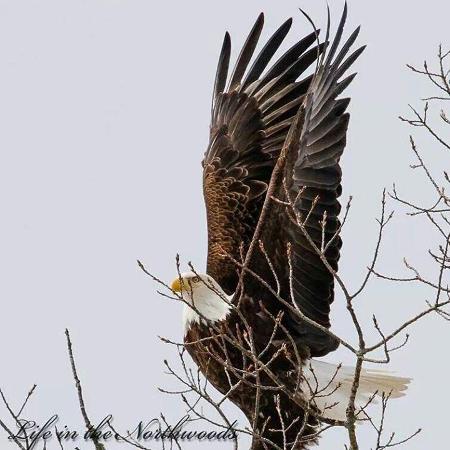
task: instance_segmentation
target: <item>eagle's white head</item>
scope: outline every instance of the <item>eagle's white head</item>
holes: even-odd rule
[[[210,276],[206,274],[197,274],[193,272],[186,272],[172,282],[171,289],[181,295],[183,299],[187,304],[184,305],[183,318],[184,329],[186,333],[192,323],[200,323],[203,321],[217,322],[226,319],[232,308],[230,304],[232,297],[227,295],[216,281]]]

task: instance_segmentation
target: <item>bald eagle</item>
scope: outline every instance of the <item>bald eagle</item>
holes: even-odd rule
[[[264,15],[258,16],[229,75],[231,45],[230,36],[226,33],[220,54],[213,92],[210,141],[203,160],[203,188],[207,213],[208,253],[206,274],[190,272],[180,274],[170,286],[185,302],[184,319],[185,347],[209,382],[242,410],[252,425],[254,434],[252,449],[278,448],[299,449],[312,442],[321,420],[345,420],[354,369],[331,364],[317,359],[335,350],[340,342],[326,331],[330,328],[330,306],[334,298],[334,278],[333,271],[337,271],[341,246],[340,229],[341,159],[346,143],[349,98],[339,98],[356,74],[345,74],[365,48],[351,50],[359,32],[359,27],[341,44],[347,13],[346,6],[334,38],[330,39],[329,27],[322,43],[317,29],[301,39],[274,62],[269,64],[291,28],[292,18],[282,24],[253,59],[263,26]],[[392,392],[392,398],[403,395],[408,379],[394,377],[382,372],[363,370],[357,400],[364,403],[376,392]],[[317,249],[323,249],[326,242],[326,251],[321,255]],[[303,227],[295,219],[301,218]]]

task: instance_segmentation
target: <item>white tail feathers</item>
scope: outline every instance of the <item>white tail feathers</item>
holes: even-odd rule
[[[311,401],[321,412],[323,417],[334,420],[346,420],[346,412],[351,392],[354,376],[355,368],[346,366],[339,366],[321,361],[310,359],[303,368],[304,380],[302,384],[302,390],[306,398]],[[362,369],[359,386],[355,401],[357,411],[369,403],[376,404],[374,394],[380,396],[384,393],[392,398],[403,397],[411,379],[393,376],[389,372],[378,370]],[[364,414],[360,413],[360,418],[364,419]]]

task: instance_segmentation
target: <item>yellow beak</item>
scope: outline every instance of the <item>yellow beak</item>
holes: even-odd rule
[[[180,282],[180,278],[176,278],[171,284],[171,290],[175,292],[181,292],[182,290],[182,284]]]

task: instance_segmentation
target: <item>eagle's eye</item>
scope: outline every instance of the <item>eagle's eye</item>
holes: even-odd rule
[[[191,277],[191,281],[194,283],[198,283],[200,280],[201,279],[197,276],[196,276],[192,278]]]

